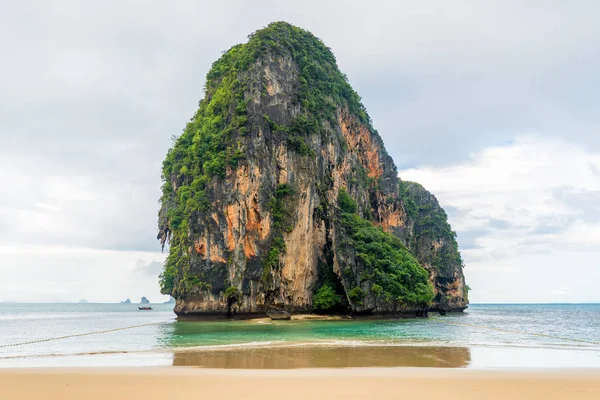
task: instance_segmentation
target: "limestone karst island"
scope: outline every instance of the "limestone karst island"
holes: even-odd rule
[[[310,32],[280,21],[250,35],[248,43],[235,45],[213,64],[206,78],[205,95],[194,115],[165,157],[162,173],[163,180],[158,239],[169,250],[160,279],[161,291],[176,298],[175,312],[180,316],[209,317],[283,315],[303,313],[398,316],[421,316],[428,310],[463,311],[468,305],[468,291],[455,235],[447,221],[447,217],[434,196],[417,183],[403,181],[358,96],[340,70],[330,49]]]

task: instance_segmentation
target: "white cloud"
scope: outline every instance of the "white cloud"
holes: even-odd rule
[[[571,293],[571,289],[568,287],[561,287],[563,288],[556,289],[552,291],[551,290],[551,294],[556,295],[561,295],[559,296],[566,295],[567,295]]]
[[[0,257],[3,261],[0,265],[0,300],[45,302],[50,301],[77,301],[82,298],[92,302],[117,302],[129,297],[134,301],[144,295],[154,302],[166,301],[168,297],[161,295],[158,286],[158,273],[140,273],[139,269],[140,265],[162,263],[165,256],[159,253],[102,250],[78,247],[31,245],[0,245]]]
[[[0,158],[0,178],[5,189],[0,200],[0,239],[5,243],[50,244],[96,248],[131,250],[158,251],[160,247],[156,241],[156,213],[158,205],[160,175],[157,170],[154,183],[138,182],[125,175],[117,172],[115,176],[101,172],[93,173],[66,168],[55,161],[29,156],[19,157],[9,156]]]
[[[145,296],[154,301],[164,301],[165,297],[159,293],[158,277],[164,256],[156,239],[156,215],[158,190],[158,171],[156,185],[132,181],[126,175],[116,179],[101,172],[94,174],[74,168],[67,168],[52,160],[29,156],[19,157],[10,156],[0,158],[0,177],[4,188],[0,201],[0,300],[29,301],[76,301],[83,297],[92,302],[116,302],[125,298],[138,299]],[[151,266],[141,271],[139,266]]]
[[[600,192],[600,180],[591,166],[600,163],[600,155],[568,141],[530,135],[519,137],[511,145],[492,147],[471,155],[468,161],[447,167],[400,170],[401,179],[417,181],[434,193],[442,205],[452,210],[450,221],[457,233],[460,246],[462,237],[469,237],[472,242],[462,253],[467,265],[467,278],[474,289],[473,301],[503,300],[493,292],[504,285],[514,287],[516,282],[526,283],[520,290],[510,293],[504,301],[530,301],[544,298],[544,288],[564,284],[574,288],[578,280],[600,279],[600,264],[597,260],[600,249],[600,221],[594,218],[598,206],[597,199]],[[577,298],[593,301],[600,300],[595,289],[590,287],[588,291],[563,293],[565,298]],[[540,275],[526,273],[535,269]],[[550,285],[557,277],[561,277],[554,285]]]
[[[468,261],[465,271],[467,282],[472,289],[470,293],[471,303],[499,303],[588,302],[600,302],[596,283],[600,278],[600,267],[596,261],[599,253],[580,251],[576,252],[562,251],[553,251],[546,254],[522,254],[506,257],[500,257],[483,261]],[[565,288],[569,288],[570,292],[566,292]]]

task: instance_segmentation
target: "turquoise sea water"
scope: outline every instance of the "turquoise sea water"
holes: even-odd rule
[[[600,305],[472,305],[465,313],[442,316],[432,312],[429,319],[336,321],[210,322],[176,321],[171,304],[153,304],[153,311],[139,311],[136,305],[108,304],[0,304],[0,367],[21,366],[102,365],[221,365],[223,359],[229,359],[229,366],[247,365],[254,367],[263,365],[274,357],[306,359],[304,363],[286,365],[326,366],[337,360],[332,366],[394,365],[394,360],[407,359],[397,365],[430,365],[420,361],[436,359],[437,366],[451,366],[488,368],[523,367],[589,367],[600,368]],[[20,343],[88,333],[94,334],[26,344]],[[131,326],[136,328],[96,333]]]

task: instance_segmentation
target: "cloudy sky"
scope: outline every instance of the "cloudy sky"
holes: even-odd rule
[[[113,301],[144,296],[163,302],[156,280],[164,257],[155,239],[161,163],[173,134],[178,135],[197,107],[208,68],[221,52],[272,21],[285,20],[313,32],[333,49],[341,69],[361,96],[403,178],[418,181],[437,195],[458,234],[473,302],[600,302],[600,143],[600,4],[595,1],[490,0],[486,1],[273,1],[165,2],[108,0],[96,1],[3,1],[0,16],[0,301]]]

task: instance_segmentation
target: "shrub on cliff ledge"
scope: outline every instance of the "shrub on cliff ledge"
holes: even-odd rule
[[[224,295],[225,299],[229,302],[238,302],[241,298],[241,293],[240,291],[237,287],[233,286],[229,286],[225,291]]]
[[[358,305],[362,305],[365,294],[363,290],[359,287],[354,288],[348,292],[348,297],[350,301]]]
[[[326,284],[316,291],[312,301],[313,307],[316,311],[321,312],[325,312],[332,311],[337,308],[341,307],[343,305],[343,301],[340,295],[336,294],[335,289],[330,285]]]
[[[344,188],[341,188],[339,191],[338,198],[338,202],[341,210],[345,213],[349,213],[351,214],[356,212],[357,210],[357,206],[356,202],[352,199]]]

